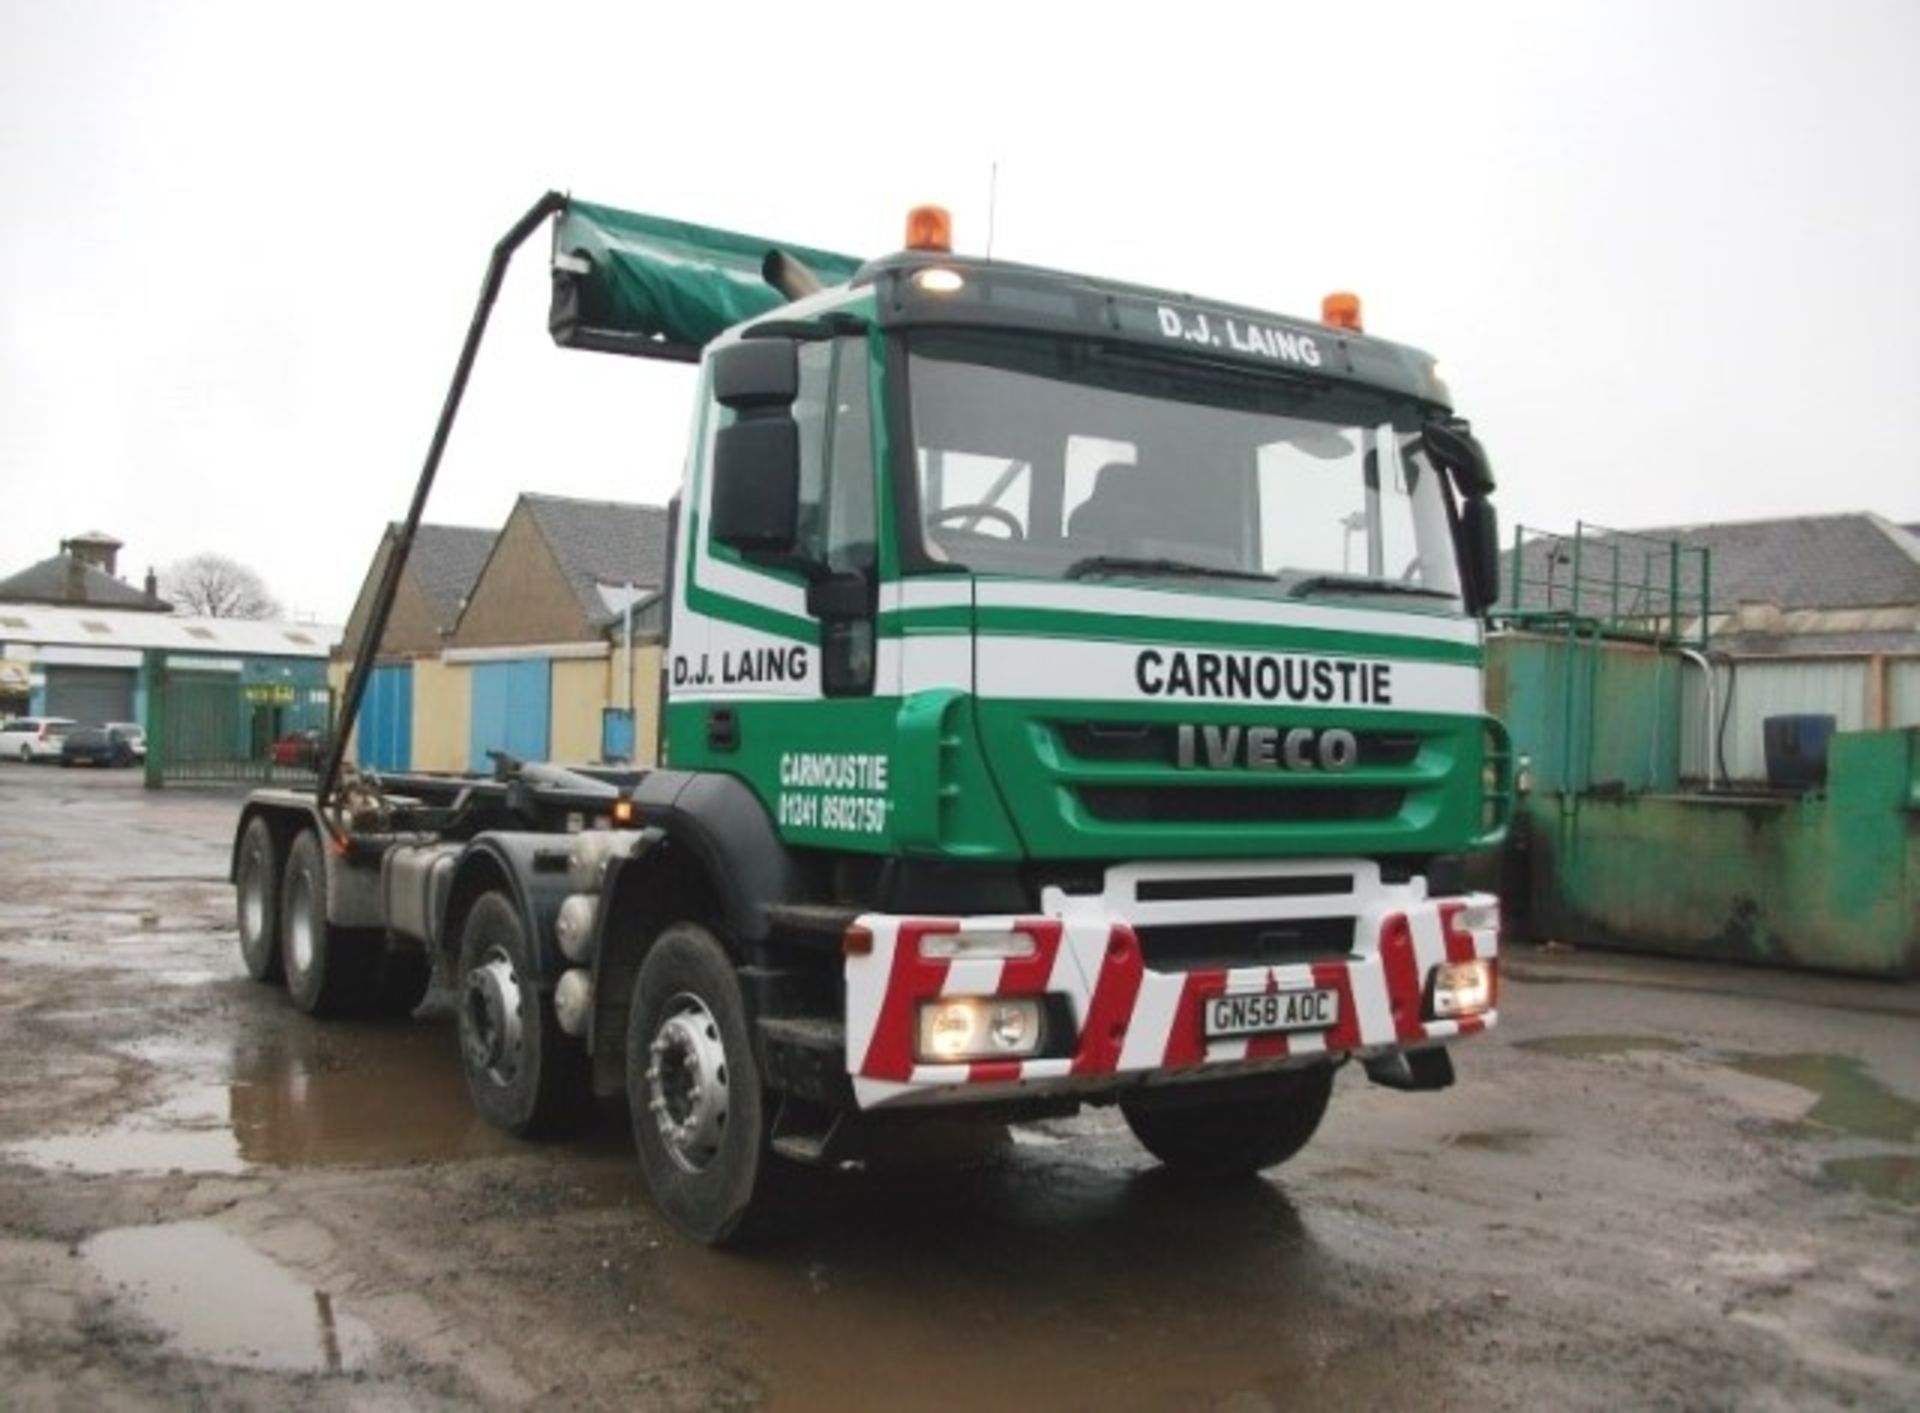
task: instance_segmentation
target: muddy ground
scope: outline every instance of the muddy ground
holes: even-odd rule
[[[1260,1182],[1207,1188],[1167,1181],[1109,1112],[1024,1128],[961,1161],[834,1176],[809,1188],[789,1235],[749,1254],[712,1254],[673,1234],[648,1205],[617,1112],[581,1141],[537,1147],[492,1134],[469,1113],[443,1000],[404,1025],[311,1024],[239,971],[224,873],[232,798],[142,791],[132,774],[0,766],[0,1402],[8,1407],[508,1407],[555,1395],[580,1408],[1016,1407],[1134,1409],[1920,1406],[1920,995],[1912,988],[1608,957],[1531,952],[1509,959],[1500,1031],[1459,1051],[1460,1085],[1442,1095],[1395,1095],[1343,1071],[1327,1125],[1305,1154]]]

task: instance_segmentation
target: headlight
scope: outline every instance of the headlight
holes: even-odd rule
[[[1488,959],[1476,959],[1471,961],[1444,963],[1434,969],[1431,1008],[1435,1019],[1454,1019],[1474,1015],[1492,1008],[1495,986],[1494,963]]]
[[[1028,1057],[1039,1052],[1045,1035],[1040,1001],[1032,998],[951,997],[922,1003],[919,1010],[917,1055],[922,1062],[943,1063]]]

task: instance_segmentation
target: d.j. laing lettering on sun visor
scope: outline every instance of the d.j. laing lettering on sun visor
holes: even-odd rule
[[[1115,312],[1122,329],[1135,334],[1158,334],[1161,338],[1188,347],[1201,348],[1255,362],[1311,370],[1321,369],[1328,357],[1322,342],[1328,334],[1239,313],[1170,304],[1121,303]]]

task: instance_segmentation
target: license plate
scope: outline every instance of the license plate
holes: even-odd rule
[[[1204,1031],[1209,1038],[1241,1036],[1269,1033],[1328,1029],[1339,1019],[1339,992],[1331,989],[1216,995],[1205,1002]]]

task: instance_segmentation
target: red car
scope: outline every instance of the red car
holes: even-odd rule
[[[280,767],[314,769],[326,747],[326,733],[317,729],[291,732],[272,743],[270,753],[273,764]]]

